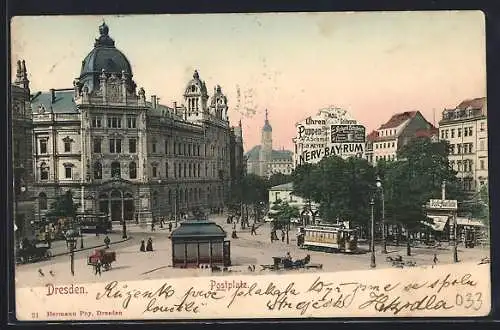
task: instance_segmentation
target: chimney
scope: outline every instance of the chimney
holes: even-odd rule
[[[156,108],[157,106],[157,99],[156,95],[151,95],[151,100],[152,108]]]
[[[55,93],[55,89],[50,89],[51,95],[51,103],[55,103],[56,98]]]

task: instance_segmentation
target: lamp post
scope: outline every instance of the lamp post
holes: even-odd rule
[[[381,221],[382,227],[382,253],[387,254],[386,230],[385,225],[385,206],[384,189],[381,180],[379,176],[377,176],[376,181],[376,185],[380,192],[382,205],[382,217]]]
[[[76,245],[76,237],[72,235],[67,235],[70,233],[67,233],[66,239],[68,247],[69,247],[70,251],[70,270],[73,277],[74,275],[74,252]]]
[[[371,240],[370,244],[371,256],[371,261],[370,266],[371,268],[375,268],[376,266],[375,254],[375,250],[374,231],[375,233],[374,226],[374,200],[372,197],[370,201],[371,215]]]
[[[122,219],[122,237],[123,239],[127,239],[127,232],[126,223],[125,219]]]

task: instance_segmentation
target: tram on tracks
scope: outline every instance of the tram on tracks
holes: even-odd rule
[[[357,229],[349,229],[343,224],[318,224],[316,225],[310,225],[305,227],[301,227],[297,236],[297,241],[299,246],[304,249],[315,250],[330,252],[353,253],[357,251],[358,247],[358,236]]]

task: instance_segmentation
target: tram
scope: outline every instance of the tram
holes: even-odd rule
[[[80,226],[82,232],[106,233],[112,229],[112,222],[106,214],[102,213],[94,213],[96,214],[87,213],[83,214],[81,213],[76,216],[77,222]]]
[[[317,250],[328,252],[336,252],[351,253],[356,252],[357,248],[358,238],[357,230],[348,228],[343,224],[319,224],[317,225],[311,225],[300,229],[297,238],[298,245],[302,248],[306,249]]]

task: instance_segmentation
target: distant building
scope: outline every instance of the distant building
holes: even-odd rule
[[[16,79],[11,86],[12,142],[13,189],[14,215],[13,217],[16,231],[16,238],[20,239],[24,237],[30,238],[32,233],[32,228],[31,223],[34,219],[34,202],[33,179],[33,157],[32,152],[33,124],[31,116],[29,82],[26,68],[25,61],[17,61],[17,70]]]
[[[264,177],[268,177],[276,173],[291,174],[293,167],[293,155],[291,151],[282,149],[283,150],[272,150],[272,128],[268,119],[268,112],[266,108],[265,123],[261,131],[261,145],[254,146],[246,155],[247,159],[247,173],[252,173]]]
[[[457,177],[463,184],[465,190],[471,192],[479,190],[482,185],[487,184],[488,180],[488,144],[487,121],[487,106],[486,97],[482,97],[463,101],[454,109],[444,109],[439,125],[439,136],[441,140],[447,140],[450,144],[450,151],[449,158],[450,166],[458,172]]]
[[[380,126],[377,130],[370,133],[367,138],[367,159],[375,165],[380,160],[391,161],[397,159],[397,152],[413,138],[419,136],[427,136],[436,141],[438,131],[432,124],[427,121],[419,111],[409,111],[395,114],[385,123]]]
[[[325,157],[335,155],[344,158],[353,157],[364,157],[365,141],[365,127],[356,120],[345,110],[334,106],[332,106],[319,110],[316,115],[310,116],[296,124],[297,134],[293,141],[295,145],[294,162],[295,167],[305,163],[315,164],[319,162]]]
[[[293,194],[293,182],[287,183],[271,187],[269,190],[269,198],[268,202],[271,209],[273,204],[279,200],[283,202],[287,202],[290,206],[297,207],[299,210],[303,226],[304,225],[313,224],[313,217],[315,220],[318,214],[319,205],[315,203]]]

